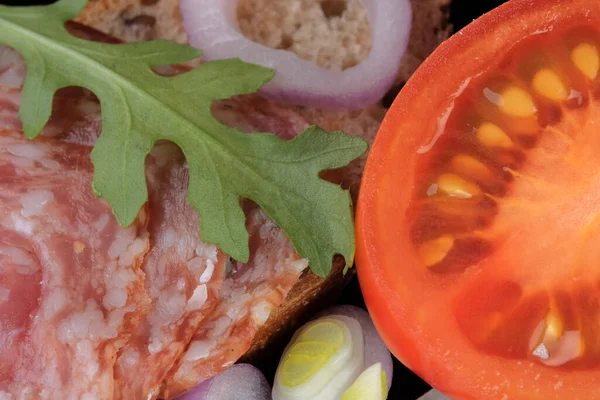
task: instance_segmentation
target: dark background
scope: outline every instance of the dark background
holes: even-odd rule
[[[396,360],[394,360],[394,374],[393,381],[390,393],[388,397],[389,400],[415,400],[430,389],[430,386],[418,377]],[[453,0],[449,10],[450,14],[450,20],[453,26],[455,32],[462,28],[484,13],[498,6],[507,0]],[[339,304],[352,304],[365,308],[364,303],[357,280],[355,278],[344,291],[342,295],[336,302]],[[0,4],[15,5],[38,4],[51,3],[53,0],[0,0]],[[276,350],[272,353],[275,359],[271,359],[268,365],[263,366],[264,371],[269,379],[277,364],[278,356],[275,356]]]

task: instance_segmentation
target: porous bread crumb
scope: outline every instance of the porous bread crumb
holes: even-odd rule
[[[368,56],[372,43],[369,21],[366,11],[358,0],[240,0],[237,11],[239,27],[242,34],[251,40],[272,48],[289,50],[297,54],[300,58],[311,61],[322,67],[339,71],[356,65]],[[448,7],[451,0],[411,0],[413,17],[409,44],[397,77],[396,84],[404,83],[414,72],[426,57],[444,40],[450,35],[452,27],[448,22]]]
[[[268,0],[241,0],[238,4],[237,14],[240,32],[251,40],[272,48],[292,51],[301,58],[315,63],[324,68],[340,71],[356,65],[366,58],[371,48],[371,40],[370,27],[366,11],[358,0]]]
[[[240,0],[238,6],[239,29],[247,37],[266,46],[294,51],[299,57],[310,60],[323,67],[340,70],[355,65],[367,57],[371,47],[371,36],[366,12],[358,0],[279,0]],[[76,20],[127,42],[157,39],[167,39],[186,44],[187,40],[182,24],[178,0],[91,0]],[[425,58],[444,40],[450,35],[452,27],[448,22],[448,7],[451,0],[411,0],[413,17],[409,45],[401,64],[396,84],[401,85],[411,76]]]

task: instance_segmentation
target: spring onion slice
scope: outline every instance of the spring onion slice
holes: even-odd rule
[[[331,315],[326,317],[310,322],[298,330],[285,350],[275,376],[273,391],[273,400],[302,400],[306,399],[321,400],[339,399],[341,395],[356,379],[364,369],[364,341],[361,326],[356,320],[342,315]]]
[[[381,363],[376,363],[366,369],[346,391],[342,395],[340,400],[387,400],[388,386],[385,372],[382,367]]]

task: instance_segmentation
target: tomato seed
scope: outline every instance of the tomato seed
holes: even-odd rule
[[[534,76],[532,83],[533,87],[537,93],[552,100],[559,101],[566,100],[568,96],[567,90],[561,81],[560,77],[553,71],[547,68],[539,70]]]
[[[450,236],[446,235],[433,240],[428,241],[422,244],[419,248],[418,253],[421,259],[426,267],[430,267],[437,264],[445,258],[452,248],[454,244],[454,239]]]
[[[588,79],[593,80],[597,77],[600,67],[600,56],[596,47],[588,43],[582,43],[574,48],[571,53],[571,60],[575,65]]]
[[[496,125],[490,122],[484,122],[477,131],[477,136],[480,141],[485,145],[489,147],[494,147],[509,148],[513,146],[513,143],[509,136],[500,128]]]
[[[518,87],[509,87],[500,94],[502,100],[498,107],[509,116],[525,118],[534,116],[537,111],[537,109],[530,94]]]
[[[480,188],[475,184],[454,174],[447,173],[439,176],[437,181],[438,189],[442,192],[450,196],[458,198],[469,198],[481,194]]]

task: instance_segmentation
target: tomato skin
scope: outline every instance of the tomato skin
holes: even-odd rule
[[[440,279],[424,273],[409,236],[408,221],[412,215],[405,215],[414,189],[418,149],[434,140],[440,118],[451,111],[455,99],[471,78],[496,68],[503,56],[517,43],[535,34],[576,24],[600,26],[600,3],[596,0],[513,0],[483,16],[442,44],[423,64],[407,83],[390,108],[377,135],[365,168],[357,206],[356,225],[357,248],[356,261],[359,280],[368,309],[381,336],[394,355],[430,384],[453,399],[493,400],[522,399],[549,399],[588,400],[600,399],[600,374],[596,371],[575,371],[549,368],[527,361],[510,360],[485,354],[476,349],[462,335],[452,314],[454,310],[449,300],[456,294],[448,278]],[[436,321],[426,315],[432,308],[437,311]]]

